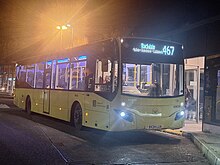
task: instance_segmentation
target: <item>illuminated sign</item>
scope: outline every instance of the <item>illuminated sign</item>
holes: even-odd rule
[[[79,55],[78,60],[83,60],[87,59],[87,56],[83,55],[81,56],[80,57]]]
[[[64,58],[66,59],[61,59],[57,60],[57,63],[64,63],[69,62],[70,59],[68,58]]]
[[[173,56],[174,54],[175,47],[174,46],[166,45],[161,46],[163,47],[159,46],[154,45],[156,44],[148,43],[142,43],[141,42],[140,47],[137,47],[132,49],[134,53],[135,52],[146,53],[158,54],[162,55]]]

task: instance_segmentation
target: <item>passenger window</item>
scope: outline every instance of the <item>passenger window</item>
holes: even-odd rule
[[[20,74],[21,66],[17,66],[16,69],[16,79],[19,80],[20,78]]]
[[[28,66],[27,67],[27,71],[26,76],[27,74],[26,82],[32,87],[34,87],[35,83],[34,85],[34,77],[35,73],[34,75],[35,71],[35,65],[30,65]]]
[[[35,88],[43,88],[43,82],[44,68],[44,63],[40,63],[36,64],[36,68],[35,66],[36,70],[36,77]]]
[[[68,77],[69,63],[59,63],[61,64],[57,64],[56,71],[56,81],[55,81],[56,83],[55,88],[58,89],[68,89]]]
[[[26,66],[21,66],[20,69],[19,75],[19,79],[21,82],[25,82],[26,80]]]
[[[51,89],[54,89],[55,87],[55,82],[56,74],[55,76],[56,72],[56,60],[53,60],[52,63],[52,67],[51,65],[52,69],[51,74],[52,74],[51,79]]]
[[[85,84],[86,68],[86,61],[81,61],[79,62],[75,62],[71,63],[70,74],[70,90],[85,90]]]

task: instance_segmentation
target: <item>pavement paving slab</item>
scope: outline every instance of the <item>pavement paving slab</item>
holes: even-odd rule
[[[198,132],[196,133],[191,133],[191,138],[194,143],[203,153],[205,157],[209,160],[210,164],[215,165],[220,165],[220,135],[209,133],[202,132]]]
[[[183,128],[175,130],[168,129],[164,130],[164,132],[182,136],[186,136],[190,138],[195,145],[200,149],[203,154],[209,161],[211,165],[220,165],[220,135],[211,133],[206,133],[202,131],[202,121],[201,121],[198,123],[196,123],[196,121],[191,120],[187,120],[185,121],[185,125]]]

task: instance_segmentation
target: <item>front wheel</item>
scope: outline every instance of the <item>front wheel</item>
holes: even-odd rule
[[[82,111],[81,107],[79,103],[77,103],[74,107],[73,105],[72,114],[72,120],[71,118],[72,121],[71,122],[76,129],[79,130],[82,128]]]

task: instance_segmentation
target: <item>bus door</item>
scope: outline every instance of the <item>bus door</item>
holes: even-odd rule
[[[46,69],[44,75],[44,87],[43,102],[43,112],[49,114],[50,112],[50,97],[51,81],[51,69]]]

